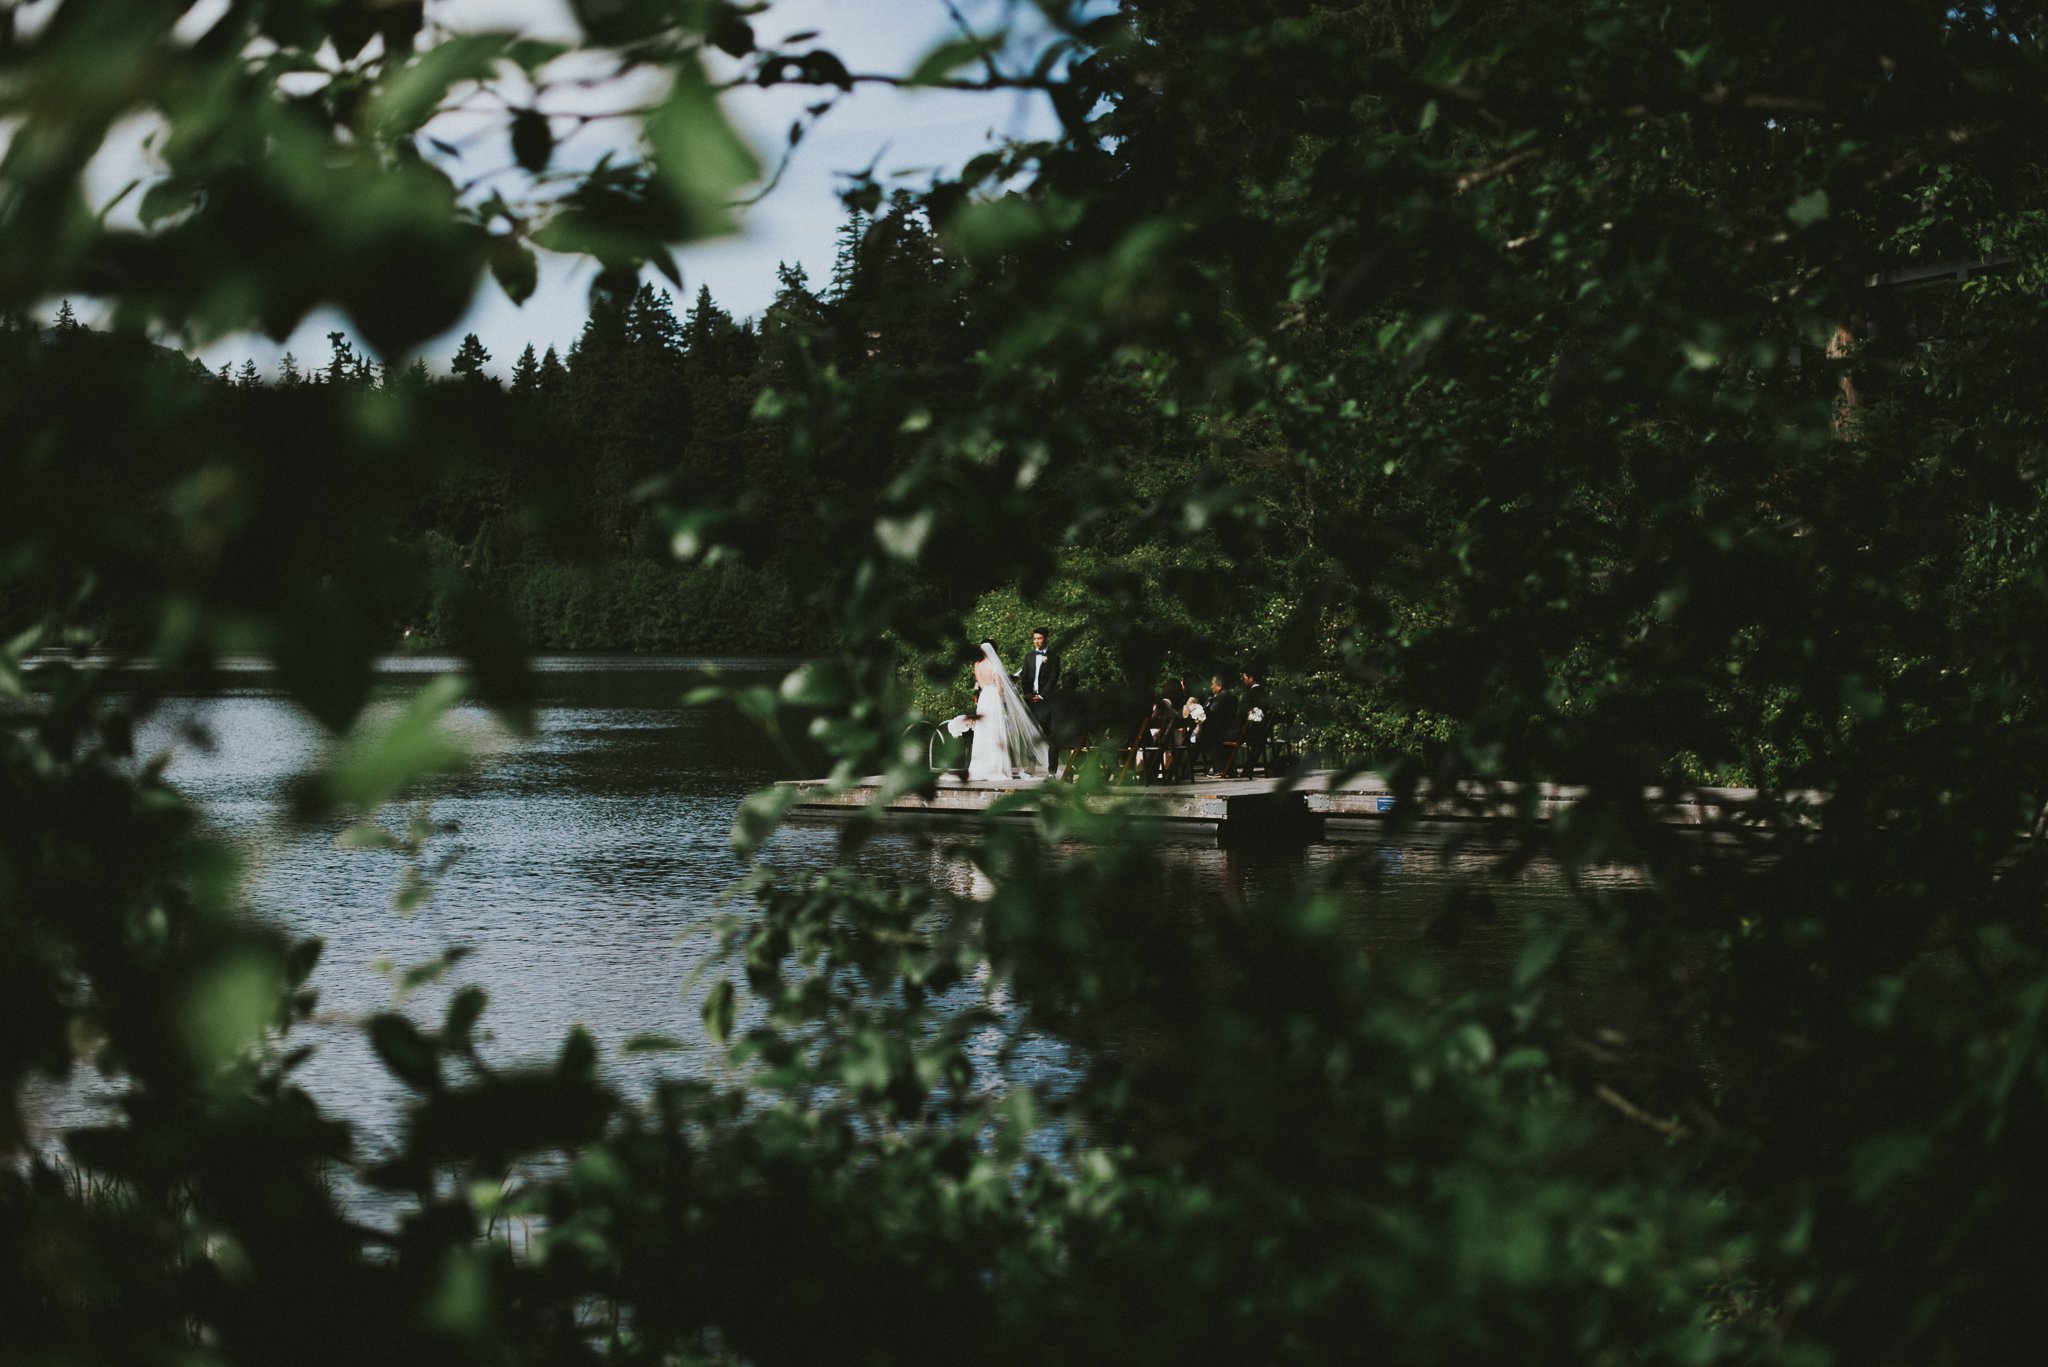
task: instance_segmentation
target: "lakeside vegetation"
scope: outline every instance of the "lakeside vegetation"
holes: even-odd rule
[[[900,81],[1043,97],[1060,133],[991,152],[906,199],[852,176],[845,270],[742,327],[702,295],[680,319],[641,283],[765,172],[724,121],[710,71],[845,94],[855,77],[806,38],[778,48],[750,6],[577,2],[584,59],[670,75],[632,158],[565,166],[535,86],[580,79],[547,43],[422,29],[419,7],[344,0],[233,3],[196,42],[146,0],[67,1],[34,33],[0,13],[0,309],[19,319],[69,293],[108,301],[106,337],[0,337],[0,690],[0,1148],[0,1342],[30,1360],[247,1362],[1148,1361],[1976,1364],[2032,1328],[2012,1271],[2037,1265],[2048,1220],[2048,899],[2044,471],[2043,39],[2037,7],[1883,0],[1854,9],[1622,0],[1017,6],[1016,32],[948,45]],[[1504,982],[1449,983],[1425,951],[1496,910],[1484,886],[1457,887],[1402,963],[1366,957],[1312,887],[1199,916],[1134,842],[1045,857],[1092,814],[1062,801],[973,849],[992,896],[760,871],[726,923],[703,1018],[730,1070],[618,1096],[580,1030],[548,1062],[497,1057],[473,986],[437,1020],[383,1013],[365,1033],[413,1099],[395,1153],[366,1155],[293,1078],[317,953],[244,907],[235,863],[133,745],[104,673],[30,653],[106,633],[166,666],[255,650],[343,745],[298,787],[306,818],[363,816],[459,757],[433,723],[452,686],[368,731],[369,660],[407,626],[464,655],[478,697],[524,720],[524,652],[549,640],[788,628],[822,649],[781,686],[732,696],[752,720],[802,726],[848,771],[931,781],[903,742],[912,669],[942,698],[964,642],[1043,621],[1105,691],[1252,655],[1293,689],[1329,751],[1384,767],[1404,820],[1425,781],[1586,784],[1567,818],[1511,824],[1499,876],[1543,855],[1568,870],[1574,914],[1530,919]],[[494,386],[469,347],[445,381],[338,352],[319,384],[202,383],[143,339],[292,326],[331,304],[376,357],[400,357],[457,322],[477,281],[530,290],[534,250],[586,253],[604,268],[579,353]],[[1642,811],[1642,790],[1705,778],[1828,793],[1817,834],[1766,802],[1741,841],[1684,843]],[[68,1182],[23,1137],[22,1082],[100,1068],[126,1123],[64,1135]],[[141,111],[167,128],[138,228],[93,213],[80,187],[109,128]],[[519,181],[485,197],[435,158],[435,109],[493,90]],[[987,1061],[1051,1043],[1080,1061],[1060,1091],[1010,1086]],[[360,1229],[333,1197],[334,1170],[410,1202],[397,1229]],[[742,805],[734,843],[750,854],[781,815],[773,793]],[[1582,997],[1583,949],[1611,951],[1612,1000]],[[531,1257],[492,1239],[507,1213],[536,1222]],[[1886,278],[1915,262],[1956,266],[1924,289]]]

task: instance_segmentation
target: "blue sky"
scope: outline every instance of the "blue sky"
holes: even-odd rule
[[[874,165],[879,175],[924,181],[936,169],[955,168],[998,137],[1046,135],[1055,125],[1043,96],[1016,93],[908,92],[865,86],[846,96],[798,148],[774,191],[743,215],[738,236],[681,247],[678,256],[684,277],[679,308],[703,285],[738,317],[757,315],[775,294],[778,261],[800,262],[818,283],[828,276],[842,211],[835,195],[845,173]],[[855,71],[905,72],[938,42],[958,34],[944,0],[777,0],[752,22],[765,43],[809,29]],[[503,375],[526,343],[566,350],[581,329],[593,267],[563,258],[543,258],[540,286],[523,307],[515,307],[487,279],[464,322],[420,351],[435,370],[443,370],[464,332],[475,331],[494,356],[489,368]],[[541,36],[573,37],[575,30],[567,0],[429,0],[429,20],[451,30],[517,27]],[[728,96],[727,111],[767,165],[774,164],[794,116],[821,95],[812,88],[743,89]],[[282,345],[260,336],[230,336],[191,349],[212,366],[253,358],[267,374],[287,347],[303,362],[325,360],[329,330],[348,330],[338,314],[314,314]],[[1030,25],[1036,16],[1014,0],[955,0],[955,6],[977,28]],[[596,161],[618,124],[594,123],[562,145],[557,164]],[[137,146],[130,154],[110,144],[101,177],[113,188],[138,173],[140,129],[130,129]],[[504,157],[501,131],[475,123],[457,140],[479,161]],[[583,98],[631,103],[637,92],[616,89]]]

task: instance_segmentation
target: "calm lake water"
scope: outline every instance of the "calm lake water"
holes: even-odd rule
[[[373,1145],[393,1135],[405,1093],[373,1058],[354,1023],[394,1003],[390,966],[418,965],[459,944],[473,951],[444,982],[413,995],[404,1008],[423,1023],[436,1022],[452,986],[475,982],[489,992],[487,1055],[501,1062],[550,1058],[573,1023],[589,1028],[612,1076],[630,1090],[663,1073],[700,1073],[718,1066],[698,1016],[708,978],[692,981],[714,943],[714,920],[747,907],[719,900],[744,867],[726,844],[736,805],[749,791],[789,774],[773,745],[730,713],[679,705],[703,660],[585,659],[539,661],[538,735],[514,739],[481,708],[458,708],[448,723],[477,753],[469,772],[432,783],[427,811],[450,828],[430,841],[422,867],[442,867],[429,900],[408,917],[393,908],[409,860],[396,851],[341,847],[341,824],[306,830],[285,819],[287,783],[320,759],[322,731],[255,677],[221,695],[167,700],[138,732],[139,755],[168,754],[167,774],[246,861],[246,897],[252,911],[327,944],[313,981],[321,1003],[308,1035],[320,1047],[298,1076],[328,1110],[354,1121]],[[1500,891],[1508,911],[1452,949],[1419,949],[1421,927],[1455,883],[1483,876],[1485,857],[1417,847],[1372,855],[1387,876],[1348,901],[1355,933],[1388,951],[1436,953],[1457,977],[1481,980],[1508,973],[1519,950],[1520,906],[1566,898],[1556,872],[1537,868]],[[1162,850],[1200,895],[1245,900],[1359,851],[1326,847],[1258,854],[1179,845]],[[960,851],[908,833],[878,837],[858,857],[871,873],[969,891],[976,875]],[[770,841],[763,858],[781,869],[826,868],[838,857],[834,829],[793,826]],[[86,1120],[105,1102],[87,1083],[42,1097],[41,1122],[53,1128]],[[378,706],[397,708],[434,666],[413,660],[381,682]],[[1019,1061],[1016,1082],[1056,1075],[1066,1062],[1051,1047]],[[664,1054],[621,1054],[625,1041],[644,1034],[674,1036],[684,1048]],[[384,825],[402,830],[413,809],[401,803],[383,815]]]

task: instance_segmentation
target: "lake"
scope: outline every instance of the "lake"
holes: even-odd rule
[[[250,911],[327,944],[313,979],[320,1005],[306,1037],[319,1048],[298,1076],[327,1109],[354,1122],[373,1145],[392,1136],[405,1093],[373,1057],[354,1023],[394,1004],[392,967],[423,963],[460,944],[473,952],[441,983],[413,995],[405,1009],[424,1024],[436,1022],[452,986],[476,982],[489,992],[487,1056],[500,1063],[548,1058],[575,1023],[592,1031],[613,1079],[631,1091],[663,1073],[703,1072],[718,1067],[698,1014],[709,979],[692,980],[715,943],[715,919],[747,908],[719,899],[745,867],[726,844],[736,805],[751,790],[789,774],[774,745],[725,710],[681,706],[705,660],[630,658],[541,659],[536,736],[516,739],[480,707],[458,707],[447,723],[476,753],[469,771],[428,784],[425,810],[447,829],[431,838],[420,866],[439,870],[431,896],[409,916],[394,909],[409,859],[394,850],[344,848],[341,823],[297,827],[287,818],[287,784],[322,756],[324,733],[255,673],[234,676],[220,694],[166,699],[137,730],[138,756],[168,755],[167,777],[244,858]],[[1487,856],[1416,845],[1369,852],[1383,878],[1360,881],[1347,898],[1348,927],[1374,952],[1431,952],[1466,981],[1505,976],[1519,951],[1520,908],[1567,900],[1560,875],[1540,865],[1499,891],[1506,912],[1450,948],[1420,949],[1421,929],[1455,883],[1484,879]],[[1259,852],[1176,845],[1160,850],[1201,897],[1247,900],[1361,852],[1330,846]],[[862,868],[886,880],[931,882],[968,894],[978,876],[956,843],[905,832],[873,839],[856,856]],[[761,856],[780,869],[825,868],[840,857],[835,829],[791,826],[770,840]],[[41,1128],[76,1124],[101,1114],[105,1098],[90,1082],[38,1096]],[[377,707],[392,709],[446,661],[402,660],[380,679]],[[1014,1082],[1055,1076],[1066,1062],[1052,1049],[1022,1057]],[[683,1047],[663,1054],[621,1054],[625,1041],[646,1034],[673,1036]],[[380,819],[400,831],[416,808],[401,802]]]

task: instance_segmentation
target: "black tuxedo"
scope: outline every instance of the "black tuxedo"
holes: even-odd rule
[[[1058,654],[1048,651],[1041,656],[1036,651],[1027,651],[1020,667],[1013,679],[1020,693],[1027,701],[1035,693],[1048,700],[1058,691],[1061,671]]]
[[[1226,689],[1202,700],[1206,719],[1200,724],[1197,737],[1197,761],[1203,765],[1213,767],[1225,742],[1235,740],[1238,734],[1237,719],[1237,700],[1232,692]]]
[[[1048,651],[1042,654],[1032,650],[1025,653],[1021,666],[1013,678],[1019,693],[1023,697],[1035,723],[1050,737],[1053,702],[1060,687],[1061,671],[1058,654]],[[1040,695],[1038,701],[1032,701],[1032,694]]]

